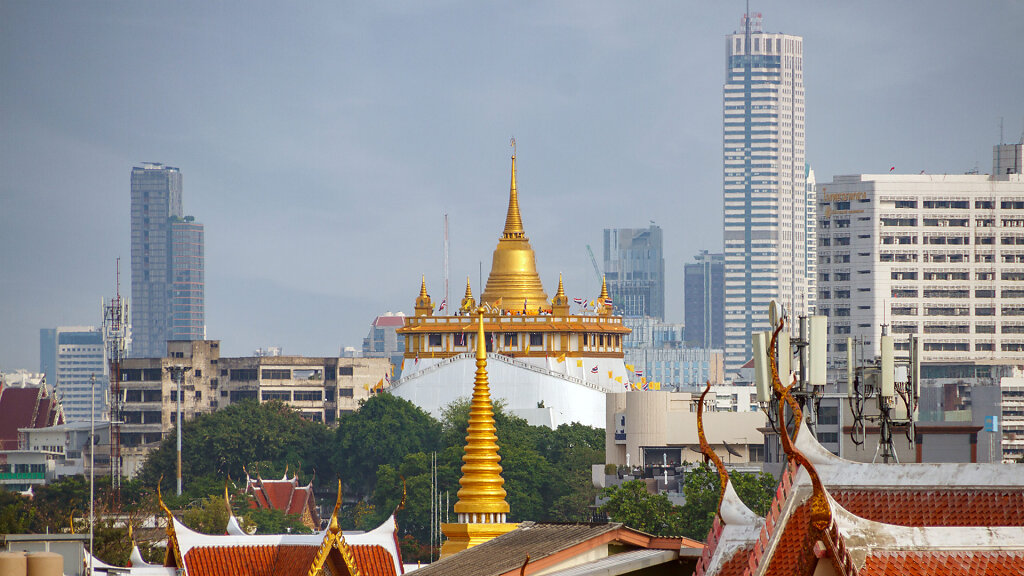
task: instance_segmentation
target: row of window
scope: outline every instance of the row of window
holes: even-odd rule
[[[920,290],[913,288],[892,288],[890,292],[893,298],[917,298],[920,296],[926,298],[948,298],[959,299],[972,297],[970,289],[941,289],[935,288]],[[1015,298],[1024,298],[1024,289],[1004,289],[999,291],[999,297],[1004,299]],[[974,292],[974,298],[996,298],[996,290],[992,289],[976,289]]]

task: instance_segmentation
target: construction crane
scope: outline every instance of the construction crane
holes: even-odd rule
[[[599,267],[590,245],[586,244],[586,249],[593,266],[597,279],[598,283],[603,283],[604,279],[604,276]]]

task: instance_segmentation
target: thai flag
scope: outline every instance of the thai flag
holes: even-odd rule
[[[611,307],[613,304],[613,302],[611,298],[609,298],[611,297],[604,299],[604,305],[607,306]]]
[[[624,383],[624,387],[627,391],[631,389],[631,387],[630,383],[626,382]]]
[[[581,305],[582,306],[586,304],[586,300],[582,298],[574,298],[573,300],[577,305]]]
[[[445,310],[446,306],[446,299],[443,299],[440,304],[438,310],[438,311],[442,311]]]
[[[635,370],[635,374],[637,378],[642,378],[643,376],[643,370],[641,369],[637,369],[639,370]]]
[[[598,373],[598,368],[599,367],[595,366],[591,368],[591,373],[596,374]]]

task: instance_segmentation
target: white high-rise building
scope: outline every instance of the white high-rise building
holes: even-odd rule
[[[727,60],[723,104],[725,304],[725,347],[727,376],[751,358],[750,333],[768,329],[767,304],[772,298],[784,304],[792,319],[809,312],[814,291],[813,278],[807,276],[808,222],[805,156],[805,114],[801,36],[762,32],[759,14],[755,20],[744,18],[742,32],[727,35]]]
[[[864,343],[858,355],[870,359],[878,355],[881,325],[887,325],[898,350],[908,350],[910,334],[921,335],[924,362],[990,359],[1024,361],[1024,175],[1003,171],[996,175],[887,174],[839,176],[819,186],[818,251],[818,313],[829,316],[829,359],[833,367],[845,367],[848,336]]]
[[[101,330],[95,327],[82,327],[74,326],[40,330],[40,370],[45,373],[46,380],[63,405],[66,420],[70,422],[90,420],[94,409],[95,419],[107,418],[107,394],[110,388],[105,347]]]

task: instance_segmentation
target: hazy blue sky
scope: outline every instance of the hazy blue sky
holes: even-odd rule
[[[682,320],[682,267],[698,249],[721,250],[721,128],[725,35],[740,28],[741,1],[611,2],[347,2],[315,3],[223,2],[0,2],[0,370],[38,369],[38,329],[57,325],[100,324],[100,299],[113,295],[115,258],[129,270],[129,174],[140,161],[162,162],[182,169],[185,210],[206,225],[206,304],[208,337],[221,340],[224,355],[246,355],[259,346],[281,345],[288,354],[333,355],[345,344],[359,347],[375,314],[411,308],[423,273],[436,303],[442,299],[442,218],[450,214],[452,299],[460,297],[468,274],[477,293],[480,261],[486,276],[505,215],[509,175],[509,137],[516,136],[522,213],[546,288],[552,293],[561,270],[570,297],[596,294],[598,287],[584,247],[591,243],[599,260],[603,227],[640,227],[653,220],[664,228],[669,320]],[[865,172],[938,172],[989,171],[1002,116],[1008,141],[1018,141],[1024,126],[1024,5],[1021,1],[839,2],[755,1],[750,10],[764,13],[765,30],[804,36],[808,158],[822,183],[837,174]],[[126,272],[121,291],[131,293]]]

